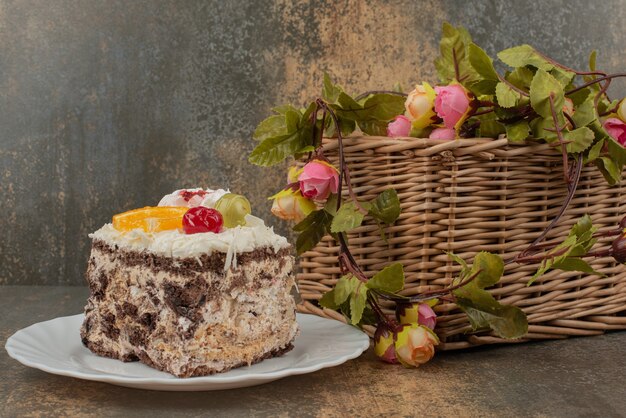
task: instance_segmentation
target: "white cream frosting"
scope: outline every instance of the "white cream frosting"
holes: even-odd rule
[[[290,246],[286,238],[275,233],[272,227],[267,227],[262,220],[251,215],[246,215],[246,225],[226,229],[219,233],[206,232],[208,233],[186,234],[182,233],[178,230],[172,230],[150,233],[137,229],[125,232],[117,230],[109,223],[88,236],[93,239],[97,239],[124,248],[136,250],[144,250],[155,254],[178,258],[197,257],[204,254],[210,254],[214,252],[221,252],[227,254],[226,266],[236,265],[236,257],[238,253],[250,252],[258,248],[269,247],[276,252]]]
[[[202,205],[210,208],[214,208],[216,203],[221,197],[230,192],[229,190],[220,189],[214,190],[212,189],[193,188],[189,189],[179,189],[170,194],[164,196],[159,203],[158,206],[180,206],[193,207]],[[197,195],[192,196],[189,200],[185,200],[181,193],[186,191],[191,192],[196,192],[203,191],[207,193],[203,196]]]
[[[275,252],[290,246],[286,238],[273,232],[273,227],[267,227],[262,219],[246,214],[246,225],[233,228],[226,228],[219,233],[208,232],[204,233],[186,234],[179,230],[169,230],[157,232],[146,232],[142,229],[136,229],[129,231],[120,231],[114,228],[111,223],[106,224],[100,229],[89,235],[90,238],[101,240],[109,244],[138,251],[146,251],[159,255],[177,258],[197,257],[215,252],[225,253],[226,257],[224,269],[237,266],[237,254],[241,253],[250,252],[258,248],[272,248]],[[187,207],[204,206],[212,208],[221,197],[230,192],[223,189],[205,189],[205,196],[195,195],[186,201],[180,193],[186,191],[192,192],[203,191],[202,187],[201,188],[181,189],[165,196],[159,201],[159,206],[180,206]]]

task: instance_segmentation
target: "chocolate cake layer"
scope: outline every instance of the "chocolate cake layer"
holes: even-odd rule
[[[90,289],[81,336],[85,345],[97,354],[126,361],[140,361],[155,368],[183,377],[205,375],[225,371],[283,353],[289,350],[297,332],[295,305],[291,292],[294,282],[292,271],[294,260],[286,248],[274,253],[274,249],[263,248],[237,255],[237,266],[224,270],[225,254],[217,252],[197,257],[175,258],[122,248],[100,240],[94,240],[86,276]]]

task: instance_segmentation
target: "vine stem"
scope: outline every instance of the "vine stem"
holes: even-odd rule
[[[419,295],[414,296],[406,298],[404,297],[394,297],[380,292],[376,292],[378,296],[383,298],[387,300],[393,301],[397,303],[413,303],[422,301],[441,297],[449,294],[453,291],[458,289],[468,284],[474,280],[482,271],[482,269],[479,269],[468,278],[453,286],[440,290],[432,290],[423,292]]]
[[[577,87],[564,93],[566,94],[564,95],[570,95],[579,91],[594,84],[598,83],[605,80],[612,80],[613,78],[626,77],[626,73],[617,73],[615,74],[611,74],[596,78]]]
[[[338,197],[336,209],[338,210],[341,206],[342,190],[344,179],[346,184],[350,198],[352,199],[355,205],[363,214],[367,214],[368,212],[360,203],[357,199],[356,195],[352,187],[350,177],[350,173],[346,163],[343,148],[343,139],[338,118],[336,114],[328,105],[324,100],[318,98],[315,103],[323,108],[329,114],[333,121],[337,137],[339,154],[339,162],[340,166],[339,171],[338,191],[337,193]]]
[[[370,95],[377,94],[386,94],[395,95],[403,97],[408,97],[408,94],[401,92],[390,90],[370,90],[372,91],[367,91],[362,93],[355,97],[355,101],[358,101]]]
[[[576,74],[581,76],[586,75],[606,75],[606,73],[601,71],[590,71],[588,72],[575,70],[575,69],[568,67],[558,62],[547,56],[541,52],[535,49],[536,53],[544,59],[555,66],[567,71],[572,72]]]
[[[532,251],[542,247],[540,244],[551,230],[554,228],[569,206],[577,188],[582,170],[582,158],[579,158],[572,169],[573,173],[571,177],[571,181],[568,185],[568,193],[558,213],[544,230],[527,248],[511,259],[505,261],[505,265],[510,264],[525,256]]]
[[[562,131],[563,127],[559,123],[554,102],[555,98],[554,93],[550,93],[549,97],[549,101],[551,110],[552,117],[555,125],[555,131],[557,135],[558,140],[561,146],[562,155],[564,171],[564,175],[565,181],[569,184],[570,182],[568,170],[569,165],[567,151]]]

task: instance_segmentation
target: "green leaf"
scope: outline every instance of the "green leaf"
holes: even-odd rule
[[[483,79],[487,80],[498,81],[499,77],[493,65],[493,62],[491,58],[484,50],[472,42],[469,45],[468,50],[469,60],[471,64],[474,69]]]
[[[335,292],[334,287],[333,289],[327,292],[322,296],[318,302],[320,306],[321,306],[325,308],[336,310],[340,306],[336,304],[335,303]]]
[[[549,270],[554,269],[560,269],[568,271],[579,271],[601,275],[601,273],[595,272],[585,261],[575,257],[585,255],[593,246],[598,240],[592,236],[598,230],[593,225],[590,215],[584,215],[571,229],[566,239],[560,244],[545,253],[544,259],[541,263],[539,268],[530,280],[528,285],[532,284],[535,280]]]
[[[461,297],[457,297],[457,304],[467,315],[471,325],[474,330],[487,328],[491,328],[499,337],[509,339],[522,338],[528,331],[528,324],[526,316],[519,308],[498,303],[487,291],[477,289],[472,293],[471,298]]]
[[[551,95],[553,98],[555,113],[562,114],[562,110],[564,103],[564,93],[561,84],[551,75],[540,68],[536,73],[531,83],[530,94],[531,106],[537,113],[545,118],[552,117],[552,113],[549,99]]]
[[[359,286],[360,282],[354,275],[348,274],[349,275],[342,276],[337,282],[334,288],[334,301],[335,305],[340,305],[347,300],[350,296],[356,289]]]
[[[341,133],[344,137],[350,135],[356,128],[356,122],[353,120],[342,118],[338,118],[339,123],[340,127]],[[336,131],[334,123],[331,120],[330,123],[325,131],[325,136],[331,138],[336,136]],[[386,131],[385,134],[386,136]]]
[[[324,236],[333,219],[333,218],[329,213],[322,209],[322,210],[313,211],[302,221],[293,227],[294,231],[299,232],[296,242],[296,249],[298,254],[301,254],[315,247]]]
[[[623,166],[626,162],[626,149],[620,145],[617,141],[611,137],[608,137],[607,144],[609,157],[610,156],[618,166]]]
[[[337,201],[338,197],[337,194],[330,194],[324,206],[324,210],[330,214],[332,216],[336,216],[337,211],[336,206],[337,208]]]
[[[343,90],[342,88],[334,84],[328,73],[324,72],[323,83],[322,98],[330,104],[336,103],[338,99],[340,94]]]
[[[555,67],[544,58],[533,48],[529,45],[525,44],[501,51],[497,55],[500,60],[511,67],[524,67],[528,65],[532,66],[545,71],[550,71]]]
[[[589,98],[577,107],[576,106],[575,111],[572,117],[577,127],[584,127],[588,125],[597,119],[597,115],[595,107],[593,102],[593,98]]]
[[[622,168],[614,161],[610,158],[606,157],[600,157],[594,161],[596,165],[610,185],[613,185],[617,183],[621,180],[621,174]]]
[[[595,143],[589,150],[585,159],[584,163],[586,164],[590,162],[592,162],[598,158],[604,146],[605,142],[605,140],[600,140]]]
[[[581,218],[579,219],[575,225],[573,225],[570,231],[569,236],[574,236],[578,238],[582,237],[585,234],[592,231],[593,225],[591,217],[587,213]]]
[[[505,83],[501,82],[496,85],[496,95],[498,103],[501,107],[508,108],[515,107],[520,96],[519,93],[517,93]]]
[[[468,86],[471,92],[475,94],[479,99],[483,100],[487,100],[491,99],[494,94],[495,96],[495,90],[498,82],[493,80],[480,80],[475,82]]]
[[[442,37],[440,41],[440,55],[435,61],[435,66],[441,82],[448,83],[456,79],[455,63],[459,70],[458,81],[464,84],[470,85],[478,79],[478,75],[470,63],[468,58],[467,49],[471,42],[471,38],[468,32],[461,27],[456,28],[448,23],[444,21],[442,32]]]
[[[333,109],[340,118],[356,121],[363,132],[370,135],[379,135],[386,136],[386,131],[388,122],[400,114],[404,113],[404,104],[405,98],[396,95],[386,94],[375,94],[370,96],[364,100],[363,104],[358,103],[344,93],[340,93],[337,105],[333,105]]]
[[[580,258],[568,257],[560,261],[553,264],[552,269],[559,269],[565,271],[576,271],[591,274],[604,275],[596,271],[584,260]]]
[[[546,140],[546,142],[552,142],[557,140],[557,136],[555,132],[551,130],[555,128],[554,122],[551,116],[547,118],[537,117],[530,122],[531,132],[532,130],[532,136],[539,139],[541,138]],[[563,117],[562,113],[559,113],[557,117],[562,121]]]
[[[359,127],[366,135],[379,136],[387,136],[387,129],[389,122],[387,121],[382,121],[374,119],[370,119],[366,120],[357,122]]]
[[[454,253],[452,252],[446,252],[447,255],[454,261],[458,264],[462,266],[462,269],[461,276],[464,276],[469,270],[468,263],[467,265],[466,261]]]
[[[366,284],[368,288],[382,291],[390,293],[394,293],[403,289],[404,285],[404,278],[403,265],[400,263],[395,263],[386,267],[382,270],[374,275]]]
[[[404,105],[406,98],[402,96],[383,93],[379,94],[374,94],[368,97],[363,104],[363,108],[368,111],[368,117],[374,119],[382,121],[388,121],[405,112],[405,107]]]
[[[594,132],[590,129],[586,127],[582,127],[571,131],[567,131],[563,133],[564,139],[566,141],[572,141],[566,145],[567,153],[579,153],[584,151],[590,147],[593,142],[595,137]]]
[[[575,73],[565,70],[561,68],[555,67],[550,72],[550,73],[561,85],[564,88],[570,84],[575,74]]]
[[[285,135],[287,132],[285,117],[284,115],[273,115],[260,122],[252,136],[255,140],[262,141],[268,138],[272,137]]]
[[[527,92],[534,76],[534,72],[526,67],[519,67],[507,74],[506,79],[508,81],[516,87]]]
[[[497,121],[497,116],[493,112],[484,115],[480,115],[476,118],[481,122],[477,132],[477,137],[493,138],[497,138],[500,134],[504,134],[506,131],[504,125]]]
[[[597,50],[592,50],[591,54],[590,52],[589,63],[589,67],[590,71],[596,71],[596,70]]]
[[[499,281],[504,271],[504,263],[501,257],[497,255],[488,252],[482,251],[475,256],[470,274],[480,271],[472,283],[476,285],[478,288],[482,289],[493,285]]]
[[[401,211],[400,204],[397,193],[395,189],[387,189],[380,194],[371,202],[371,206],[368,213],[377,220],[386,224],[390,224],[396,221],[399,216]]]
[[[529,123],[523,120],[513,124],[505,125],[507,138],[513,142],[521,142],[528,138],[530,130]]]
[[[333,219],[331,226],[331,232],[335,233],[348,231],[361,225],[365,215],[358,209],[354,202],[350,201],[343,204],[342,205]]]
[[[587,100],[588,100],[591,95],[591,91],[588,87],[580,90],[574,93],[568,95],[567,97],[570,98],[575,106],[579,106]]]
[[[531,278],[528,282],[527,285],[528,286],[532,285],[537,279],[551,269],[552,266],[554,261],[551,259],[545,259],[540,263],[540,267],[539,268]]]
[[[279,163],[289,156],[293,156],[310,145],[312,138],[312,129],[311,124],[307,123],[301,124],[301,113],[296,111],[288,110],[285,115],[286,134],[272,137],[268,137],[264,140],[253,150],[248,159],[251,163],[262,166],[271,166]]]
[[[299,110],[293,106],[288,104],[289,105],[283,105],[272,108],[272,111],[284,116],[290,111],[295,112],[299,112]]]
[[[360,323],[364,311],[366,306],[367,294],[367,288],[360,282],[355,292],[351,295],[350,299],[350,303],[351,321],[352,325],[356,325]]]

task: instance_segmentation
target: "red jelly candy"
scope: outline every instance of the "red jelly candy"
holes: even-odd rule
[[[183,230],[186,234],[190,234],[210,232],[219,233],[223,224],[223,218],[221,214],[218,210],[202,206],[198,206],[189,209],[183,216]]]

